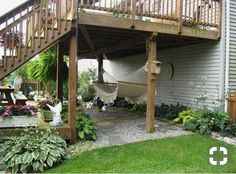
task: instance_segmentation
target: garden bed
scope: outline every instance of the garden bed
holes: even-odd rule
[[[21,133],[25,130],[22,128],[4,128],[0,130],[0,137],[19,136],[21,135]],[[64,124],[63,126],[57,127],[56,126],[55,130],[58,134],[61,137],[66,140],[70,140],[71,138],[71,129],[68,124]],[[52,127],[44,125],[42,126],[38,126],[38,129],[41,130],[46,130],[50,128],[52,128]]]

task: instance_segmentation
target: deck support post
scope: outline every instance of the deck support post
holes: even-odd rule
[[[103,74],[101,73],[103,69],[103,54],[99,54],[97,59],[98,63],[98,82],[102,83],[103,81]]]
[[[131,12],[132,24],[131,28],[135,28],[135,22],[136,8],[136,0],[131,0]]]
[[[147,103],[146,122],[146,132],[149,133],[153,133],[154,131],[154,123],[155,105],[155,75],[152,71],[152,68],[151,68],[154,61],[156,61],[156,49],[157,44],[156,41],[157,33],[153,33],[147,40],[147,46],[148,64],[148,68],[147,87]]]
[[[62,48],[60,43],[58,43],[57,46],[57,97],[62,103],[63,99],[63,78],[62,80],[63,74],[62,76],[63,72],[63,55]]]
[[[69,115],[69,125],[71,129],[71,144],[75,144],[76,142],[76,116],[77,98],[77,47],[77,40],[76,35],[72,35],[70,41],[69,64],[69,105],[68,109]]]

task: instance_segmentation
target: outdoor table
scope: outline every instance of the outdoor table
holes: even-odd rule
[[[0,105],[10,105],[14,104],[13,100],[11,96],[11,93],[14,92],[14,88],[4,87],[0,87]],[[5,100],[6,102],[6,103],[4,102]]]

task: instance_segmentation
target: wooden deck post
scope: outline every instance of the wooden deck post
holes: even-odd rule
[[[101,54],[99,54],[97,59],[98,63],[98,82],[102,83],[103,81],[103,74],[101,74],[101,72],[103,69],[103,55]]]
[[[77,40],[76,35],[72,35],[70,41],[70,46],[69,70],[69,108],[68,106],[69,112],[69,125],[71,129],[71,142],[72,144],[76,143],[76,118],[77,92],[77,53]]]
[[[63,55],[62,48],[60,43],[58,43],[57,46],[57,97],[62,103],[63,97],[63,78],[62,80],[63,74],[62,76],[63,72],[62,73],[63,69]]]
[[[131,12],[132,24],[131,28],[134,28],[135,26],[135,22],[136,8],[136,0],[131,0]]]
[[[155,74],[151,71],[151,67],[153,62],[156,61],[156,45],[157,47],[156,40],[157,34],[153,33],[150,38],[147,39],[148,55],[148,69],[147,88],[147,103],[146,122],[146,132],[149,133],[153,133],[154,131],[154,123],[155,105]]]

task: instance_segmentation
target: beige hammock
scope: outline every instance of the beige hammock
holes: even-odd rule
[[[118,81],[108,73],[106,71],[102,70],[100,73],[104,80],[103,84],[98,82],[93,82],[95,90],[98,98],[105,103],[113,103],[116,98],[119,97],[124,97],[126,101],[130,102],[131,103],[140,103],[146,100],[147,89],[147,85],[142,83],[138,83],[122,81]],[[140,75],[142,75],[138,73],[145,73],[145,75],[148,70],[147,69],[147,64],[148,66],[147,62],[146,65],[145,65],[136,71],[134,71],[134,72],[136,76]],[[153,73],[158,74],[160,73],[160,68],[158,68],[156,64],[159,63],[160,65],[160,62],[156,61],[157,62],[153,62],[151,69],[152,69]],[[114,83],[109,83],[112,82]]]
[[[147,86],[146,84],[129,82],[119,81],[116,83],[104,83],[94,82],[94,87],[96,91],[97,95],[100,99],[102,101],[105,103],[113,103],[116,98],[119,97],[124,97],[126,101],[130,102],[131,103],[138,103],[142,102],[146,100],[146,96]]]

